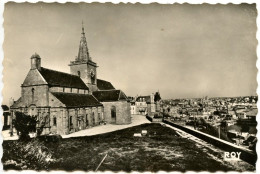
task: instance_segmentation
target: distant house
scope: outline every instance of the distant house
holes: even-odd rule
[[[244,112],[239,112],[237,113],[236,114],[237,118],[240,119],[246,119],[247,117],[246,118],[246,113]]]
[[[181,108],[182,107],[177,106],[173,106],[170,108],[169,115],[172,116],[180,116],[179,111]]]
[[[145,96],[140,96],[136,97],[136,99],[131,102],[131,114],[136,114],[147,115],[154,116],[155,113],[160,111],[160,103],[161,99],[160,94],[159,92],[154,93],[156,94],[151,93],[153,94]]]
[[[2,119],[3,126],[3,130],[7,129],[10,125],[10,118],[11,120],[10,115],[10,111],[8,106],[6,105],[1,105],[3,111],[3,115],[1,121]]]
[[[256,108],[252,108],[254,109],[251,109],[246,112],[245,113],[247,118],[251,120],[256,121],[256,117],[258,112],[258,109]]]
[[[151,112],[149,113],[154,112],[155,112],[154,98],[153,98],[154,96],[152,95],[150,96],[138,96],[135,103],[136,105],[137,114],[146,115],[146,114],[151,115],[149,114],[148,113],[149,110]]]
[[[133,115],[137,114],[136,107],[135,100],[131,100],[130,104],[131,110],[131,115]]]
[[[256,108],[252,108],[254,109],[250,109],[244,112],[244,117],[237,120],[237,124],[247,126],[256,126],[257,124],[256,118],[258,111],[258,109]]]

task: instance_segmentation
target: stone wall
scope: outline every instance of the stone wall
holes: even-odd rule
[[[80,76],[82,80],[86,83],[88,82],[88,76],[87,65],[86,63],[84,64],[76,64],[70,65],[70,73],[74,75],[78,75],[78,71],[80,72]]]
[[[24,106],[28,106],[32,104],[35,104],[37,106],[48,106],[49,104],[49,97],[48,86],[46,85],[42,85],[40,86],[34,86],[26,87],[22,87],[22,102]]]
[[[147,114],[150,116],[154,116],[155,112],[155,104],[153,103],[149,104],[147,106]]]
[[[97,74],[96,67],[92,65],[86,63],[82,64],[82,63],[80,64],[76,64],[70,65],[70,73],[74,75],[78,75],[78,72],[80,72],[80,76],[82,80],[86,83],[89,88],[89,92],[92,93],[92,91],[96,91],[97,89],[97,85],[96,87],[97,81]],[[91,83],[91,71],[92,69],[95,75],[95,77],[94,84]]]
[[[66,108],[51,108],[50,115],[50,133],[57,134],[61,134],[61,135],[70,133],[69,132],[68,123],[68,109]],[[54,118],[56,118],[56,126],[54,123]]]
[[[221,139],[215,137],[205,133],[201,132],[197,130],[192,129],[188,127],[186,127],[176,124],[171,121],[167,120],[164,120],[163,122],[181,130],[207,142],[227,152],[241,152],[241,154],[240,159],[241,159],[253,165],[255,165],[255,164],[257,160],[257,155],[255,154],[251,151],[244,148],[231,143]]]
[[[103,112],[103,106],[94,107],[78,108],[67,108],[62,106],[57,103],[59,102],[54,100],[53,107],[45,107],[47,108],[42,107],[38,108],[34,105],[28,108],[25,108],[13,109],[12,112],[13,113],[17,111],[25,113],[25,114],[34,113],[33,115],[36,115],[38,119],[44,116],[47,116],[48,120],[47,124],[43,127],[43,130],[42,135],[47,134],[58,134],[62,135],[67,134],[85,129],[91,127],[98,125],[99,125],[102,120]],[[31,108],[33,108],[35,112],[31,112]],[[55,121],[56,119],[56,123],[55,125]],[[71,121],[70,119],[71,116]]]
[[[102,115],[103,109],[102,105],[99,107],[76,108],[51,108],[50,115],[50,133],[64,135],[62,134],[67,134],[85,129],[94,126],[99,125],[100,121],[101,121],[98,116],[98,114]],[[56,126],[54,123],[54,118],[56,118]]]
[[[131,122],[131,116],[130,107],[130,103],[126,101],[117,101],[113,102],[102,102],[102,103],[104,106],[104,118],[107,123],[113,123],[111,117],[111,110],[112,106],[115,106],[116,110],[116,123],[114,124],[130,124]]]
[[[23,86],[27,86],[38,85],[47,84],[47,83],[43,77],[41,76],[40,72],[36,69],[32,70],[30,70],[25,79],[22,85]]]
[[[49,96],[48,97],[49,91],[47,90],[49,90],[48,86],[46,82],[41,75],[37,69],[33,70],[30,70],[25,79],[22,85],[21,90],[21,97],[23,105],[28,107],[29,105],[34,104],[38,106],[48,106]]]

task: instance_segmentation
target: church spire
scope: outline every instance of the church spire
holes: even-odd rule
[[[90,60],[91,62],[91,57],[90,57],[87,45],[87,43],[85,35],[83,21],[82,22],[82,30],[80,43],[79,48],[78,56],[76,57],[76,61],[84,62],[88,62]]]
[[[82,21],[82,34],[81,32],[82,36],[86,37],[85,36],[84,27],[83,19]]]

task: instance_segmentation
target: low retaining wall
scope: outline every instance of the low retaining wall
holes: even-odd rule
[[[152,122],[152,117],[148,116],[146,116],[147,119]]]
[[[152,122],[158,122],[156,123],[161,122],[162,122],[162,118],[154,118],[150,116],[146,116],[147,119]]]
[[[240,159],[249,163],[255,166],[256,164],[257,159],[257,155],[250,151],[241,147],[237,146],[233,144],[217,138],[199,131],[193,130],[189,128],[179,125],[167,120],[164,120],[163,122],[177,128],[186,132],[209,143],[214,145],[214,146],[218,147],[223,150],[229,152],[241,152]]]

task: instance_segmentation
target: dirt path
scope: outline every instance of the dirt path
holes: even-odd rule
[[[150,123],[151,122],[147,120],[145,116],[141,115],[132,115],[132,120],[131,124],[121,125],[116,125],[110,124],[97,126],[79,131],[77,132],[66,135],[62,135],[63,138],[77,137],[82,136],[89,136],[94,135],[101,134],[118,130],[124,129],[126,128],[135,126],[146,123]],[[18,138],[18,137],[15,132],[14,134],[15,135],[11,137],[9,133],[11,131],[9,130],[4,130],[6,131],[2,131],[2,134],[3,140],[17,140]]]
[[[132,115],[132,123],[130,124],[122,125],[118,125],[110,124],[97,126],[83,130],[73,133],[66,135],[62,135],[63,138],[77,137],[84,136],[88,136],[100,134],[111,132],[118,130],[119,130],[135,126],[140,125],[145,123],[149,123],[151,122],[147,120],[145,116],[141,115]]]

